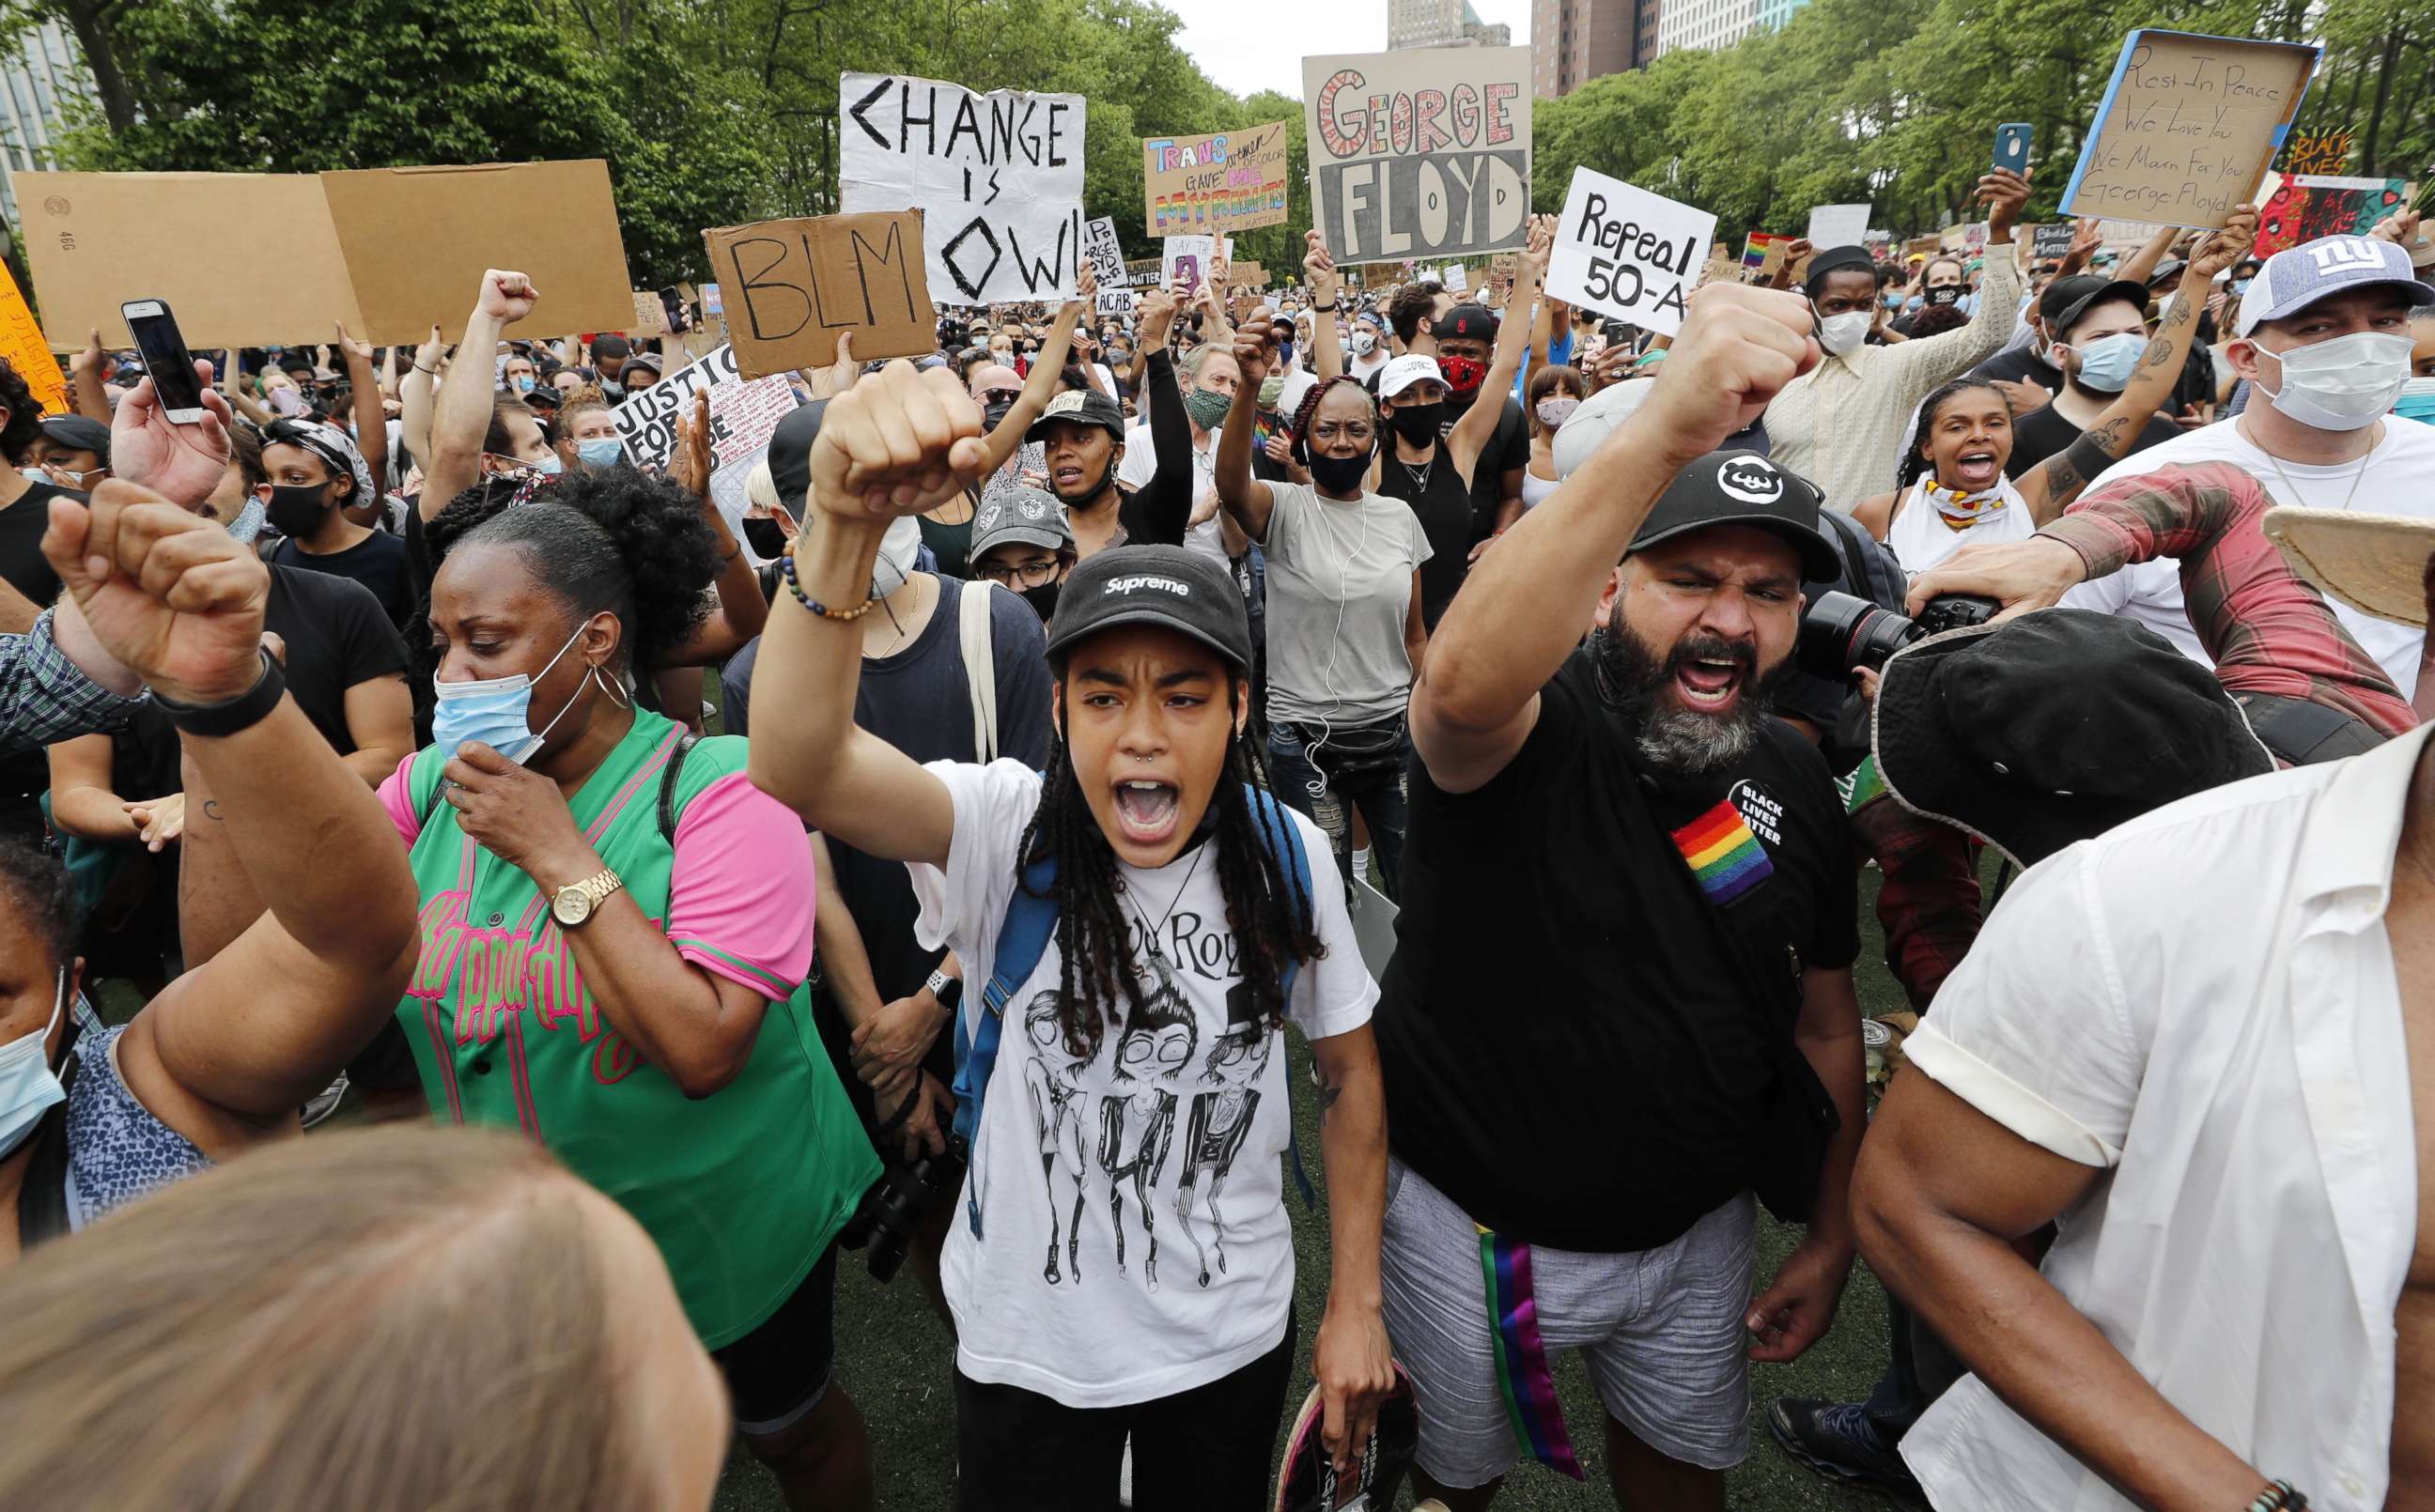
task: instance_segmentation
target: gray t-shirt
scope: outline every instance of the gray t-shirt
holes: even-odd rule
[[[1373,723],[1403,713],[1414,675],[1404,639],[1415,571],[1433,555],[1417,517],[1404,501],[1367,492],[1358,504],[1321,499],[1310,485],[1270,482],[1272,507],[1266,536],[1268,714],[1271,721],[1321,722],[1345,726]]]

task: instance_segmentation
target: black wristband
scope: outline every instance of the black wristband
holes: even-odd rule
[[[1333,313],[1338,310],[1340,301],[1332,301],[1326,304],[1312,303],[1308,306],[1312,311],[1321,313]]]
[[[204,737],[223,737],[242,731],[264,719],[278,706],[285,692],[283,668],[266,648],[260,652],[264,674],[250,690],[224,702],[198,705],[183,704],[155,693],[154,700],[181,732]]]

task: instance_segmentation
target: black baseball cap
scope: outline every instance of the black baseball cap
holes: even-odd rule
[[[2040,297],[2039,307],[2049,339],[2065,340],[2064,335],[2091,307],[2113,301],[2124,301],[2144,312],[2149,301],[2148,285],[2132,280],[2110,280],[2091,275],[2077,275],[2071,278],[2055,280]]]
[[[772,485],[782,507],[799,523],[805,514],[809,485],[809,455],[823,420],[828,400],[821,399],[801,406],[783,417],[771,432],[767,452]]]
[[[1125,439],[1125,421],[1121,409],[1114,400],[1097,390],[1078,391],[1069,389],[1052,399],[1040,418],[1027,431],[1024,438],[1028,443],[1045,440],[1048,426],[1059,421],[1103,426],[1119,443]]]
[[[1786,539],[1800,553],[1805,581],[1832,581],[1839,576],[1843,560],[1816,525],[1823,496],[1816,487],[1755,451],[1729,450],[1709,453],[1682,470],[1653,506],[1629,547],[1634,553],[1682,534],[1724,524],[1739,524],[1769,530]]]
[[[1498,335],[1499,319],[1494,312],[1477,303],[1462,303],[1455,306],[1433,324],[1432,335],[1439,340],[1453,338],[1481,339],[1493,342]]]
[[[1149,625],[1179,631],[1217,651],[1239,671],[1251,666],[1252,647],[1245,602],[1231,575],[1214,558],[1180,545],[1148,544],[1107,548],[1084,559],[1065,579],[1047,635],[1045,652],[1052,665],[1062,667],[1074,644],[1101,631],[1127,625]]]
[[[40,424],[43,437],[55,445],[73,451],[82,451],[92,453],[105,468],[109,465],[112,435],[108,426],[86,416],[76,414],[61,414],[45,417]]]

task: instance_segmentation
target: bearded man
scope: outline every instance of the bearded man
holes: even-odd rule
[[[1418,1489],[1462,1512],[1486,1506],[1523,1454],[1580,1475],[1546,1369],[1552,1353],[1581,1349],[1604,1405],[1607,1459],[1621,1505],[1721,1509],[1724,1471],[1747,1451],[1748,1360],[1793,1359],[1830,1326],[1854,1251],[1846,1192],[1862,1124],[1855,883],[1842,812],[1819,752],[1769,712],[1767,687],[1794,648],[1805,581],[1836,576],[1814,488],[1753,453],[1712,451],[1820,355],[1799,299],[1722,284],[1702,292],[1648,401],[1481,560],[1433,636],[1410,705],[1416,754],[1401,929],[1375,1022],[1388,1091],[1390,1160],[1382,1280],[1387,1319],[1423,1409]],[[1810,1228],[1757,1300],[1751,1300],[1753,1195]]]

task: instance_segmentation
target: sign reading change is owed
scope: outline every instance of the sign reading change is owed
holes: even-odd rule
[[[2250,199],[2288,130],[2318,60],[2320,48],[2142,28],[2129,34],[2060,207],[2065,215],[2134,220],[2157,225],[2221,229],[2236,204]]]
[[[1339,265],[1417,260],[1429,264],[1523,247],[1530,199],[1531,55],[1528,47],[1422,49],[1304,59],[1307,151],[1316,221]]]
[[[1688,297],[1701,281],[1699,267],[1714,237],[1715,216],[1585,168],[1576,168],[1549,257],[1546,295],[1669,336],[1679,331]]]
[[[937,302],[966,305],[1018,301],[1058,301],[1074,296],[1083,248],[1084,100],[1082,96],[1002,90],[980,95],[959,85],[907,77],[847,73],[840,80],[841,210],[849,214],[913,209],[924,211],[924,243],[930,297]]]

